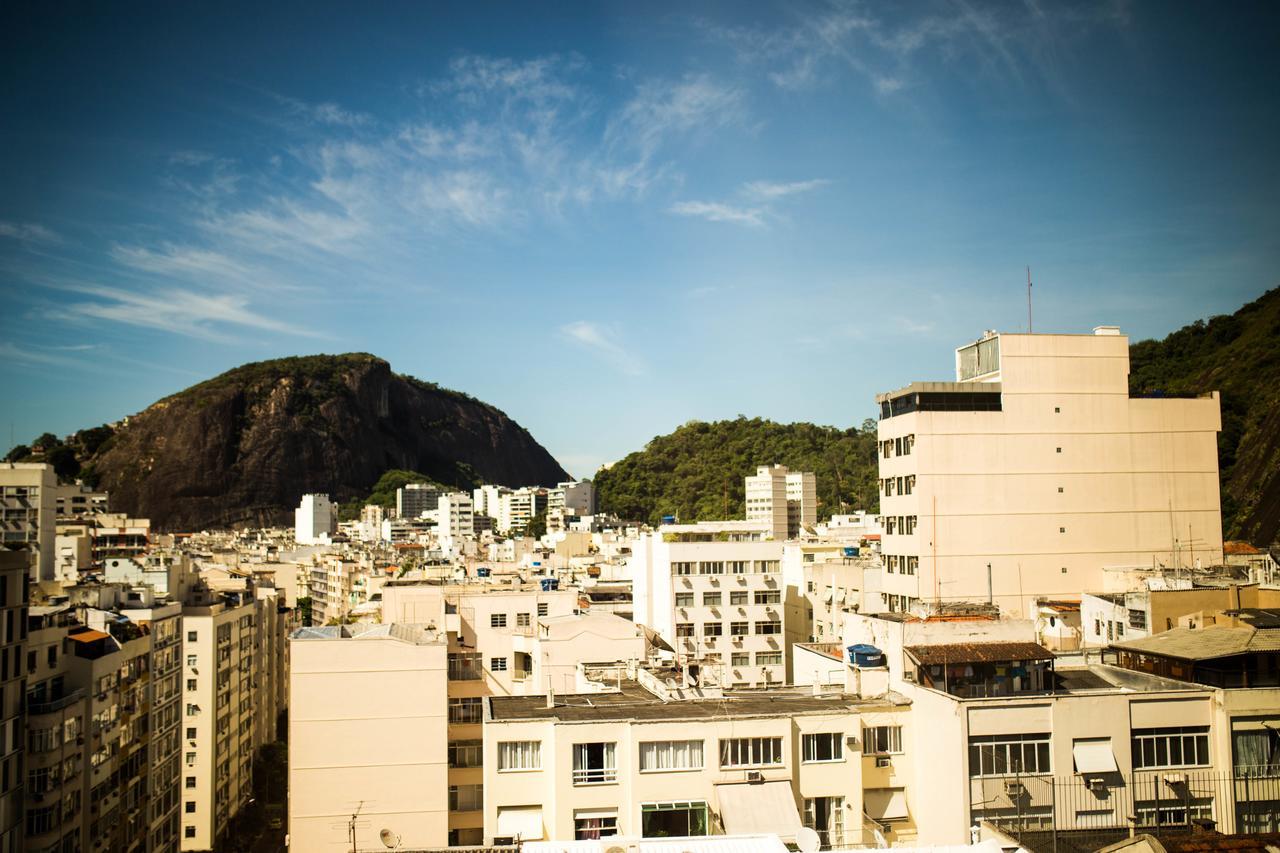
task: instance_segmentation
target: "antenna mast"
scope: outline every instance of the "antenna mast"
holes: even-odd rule
[[[1028,333],[1033,333],[1032,320],[1032,283],[1030,270],[1029,266],[1026,267],[1027,277],[1027,293],[1028,315]]]

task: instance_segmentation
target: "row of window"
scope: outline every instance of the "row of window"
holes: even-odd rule
[[[705,801],[675,801],[641,804],[641,838],[676,838],[708,835],[709,829],[709,811]],[[804,825],[817,831],[824,849],[834,846],[843,846],[844,834],[844,797],[818,797],[804,799]],[[575,811],[574,830],[576,840],[596,840],[618,834],[617,809],[588,809]]]
[[[1047,775],[1052,773],[1051,736],[1048,732],[1016,735],[974,736],[969,737],[969,771],[971,777],[1014,775]],[[1134,770],[1210,766],[1208,726],[1134,729],[1131,734],[1132,763]]]
[[[776,573],[780,571],[780,560],[740,560],[738,561],[677,561],[671,563],[672,574],[677,576],[704,575],[743,574],[754,573]]]
[[[491,628],[504,628],[508,627],[508,614],[504,613],[492,613],[490,616],[490,624]],[[515,613],[515,625],[518,627],[529,627],[531,624],[531,614],[527,612]],[[549,603],[541,602],[537,604],[537,613],[538,617],[547,617],[549,610]]]
[[[914,434],[910,434],[905,436],[892,439],[881,440],[879,443],[880,454],[882,458],[891,458],[895,456],[910,455],[914,446],[915,438]]]
[[[642,741],[638,746],[639,772],[662,772],[705,769],[704,740]],[[784,765],[782,737],[747,737],[719,739],[719,768],[726,769],[778,766]],[[617,773],[616,742],[596,742],[575,744],[573,750],[573,772],[576,785],[614,781]],[[541,770],[541,741],[504,741],[497,744],[498,770],[502,773]],[[842,731],[801,734],[801,763],[844,761],[845,735]],[[863,755],[893,754],[902,752],[901,726],[880,726],[863,728]],[[482,742],[464,741],[449,745],[450,766],[478,766],[481,760]]]
[[[914,515],[909,516],[888,516],[884,517],[884,521],[885,531],[887,535],[913,535],[918,522],[918,517]]]
[[[897,495],[906,496],[912,494],[916,483],[916,474],[884,478],[879,479],[880,492],[883,497],[890,497]]]
[[[729,591],[728,600],[730,606],[745,606],[749,604],[762,605],[781,604],[781,592],[777,590],[759,590],[752,593],[745,590]],[[696,597],[694,592],[678,592],[674,594],[675,607],[695,607]],[[724,600],[722,591],[709,591],[702,593],[702,606],[720,606]]]
[[[898,573],[906,575],[916,575],[919,564],[919,560],[918,556],[885,555],[883,559],[886,568],[886,572],[890,574]]]
[[[708,622],[703,624],[703,636],[710,637],[716,637],[728,635],[738,637],[752,633],[750,629],[751,623],[744,621],[733,621],[728,623],[728,632],[724,630],[725,623],[719,622]],[[756,635],[777,635],[782,633],[782,623],[778,619],[754,622]],[[690,638],[696,635],[694,623],[681,622],[675,624],[675,637],[680,638]]]

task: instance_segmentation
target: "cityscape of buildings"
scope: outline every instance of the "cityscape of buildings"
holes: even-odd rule
[[[4,551],[0,552],[0,851],[211,851],[272,842],[296,851],[438,850],[454,847],[621,853],[664,839],[681,839],[679,850],[832,850],[886,847],[1097,850],[1145,835],[1280,833],[1280,577],[1270,552],[1223,538],[1216,443],[1221,424],[1219,396],[1136,398],[1128,394],[1129,339],[1113,326],[1087,334],[988,334],[956,349],[953,379],[919,382],[878,396],[878,508],[824,513],[815,475],[759,458],[738,519],[664,519],[658,526],[601,513],[591,481],[464,490],[417,482],[343,520],[331,495],[299,494],[294,528],[168,533],[112,510],[110,495],[60,481],[47,464],[0,464]]]

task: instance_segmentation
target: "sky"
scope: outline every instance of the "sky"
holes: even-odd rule
[[[749,416],[851,427],[874,414],[874,394],[918,380],[950,379],[954,348],[986,331],[1027,329],[1026,266],[1032,267],[1035,331],[1083,332],[1111,323],[1137,339],[1162,336],[1193,320],[1232,311],[1280,283],[1280,58],[1280,7],[1270,3],[1099,3],[949,2],[485,4],[405,3],[7,3],[0,35],[0,444],[112,422],[186,386],[248,361],[305,353],[371,351],[402,372],[470,393],[505,410],[579,477],[688,421]]]

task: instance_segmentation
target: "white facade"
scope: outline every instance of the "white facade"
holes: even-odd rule
[[[791,472],[785,465],[759,466],[756,474],[745,478],[746,516],[747,520],[769,524],[774,539],[796,538],[803,527],[813,527],[817,520],[816,478],[812,472]]]
[[[472,497],[462,492],[444,494],[439,498],[437,512],[437,534],[442,550],[455,555],[461,553],[465,541],[474,536],[473,507]]]
[[[1131,399],[1128,390],[1128,339],[1111,327],[1090,335],[994,334],[957,350],[955,383],[919,383],[879,396],[880,479],[885,591],[891,609],[905,609],[919,599],[993,600],[1009,614],[1033,613],[1034,600],[1105,587],[1104,569],[1156,565],[1190,567],[1191,554],[1209,564],[1223,558],[1216,439],[1220,424],[1218,394],[1192,399]]]
[[[633,584],[635,620],[664,636],[675,649],[679,663],[699,663],[705,672],[726,684],[753,685],[785,682],[786,678],[785,591],[781,566],[784,541],[768,539],[770,532],[764,525],[747,521],[662,526],[655,532],[641,535],[633,544],[626,568]]]
[[[302,497],[299,507],[295,511],[295,541],[302,545],[325,544],[337,529],[337,510],[326,494],[307,494]]]
[[[51,466],[43,463],[0,463],[0,545],[14,548],[24,545],[31,550],[31,579],[36,580],[53,580],[55,572],[57,479]]]
[[[500,532],[513,533],[522,531],[533,517],[546,510],[547,504],[547,490],[535,487],[524,487],[500,495],[496,514],[497,528]]]

